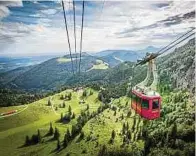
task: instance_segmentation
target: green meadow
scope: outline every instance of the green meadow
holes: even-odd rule
[[[73,126],[77,121],[77,119],[81,112],[86,110],[87,106],[90,113],[96,112],[98,108],[102,103],[98,99],[98,92],[90,88],[86,88],[78,91],[66,90],[49,97],[44,98],[40,100],[27,105],[2,108],[0,109],[0,113],[12,110],[18,110],[19,114],[14,114],[11,116],[0,118],[0,136],[1,156],[14,155],[66,155],[97,155],[101,147],[106,144],[109,150],[125,148],[130,151],[135,147],[143,149],[143,141],[140,140],[134,141],[134,135],[137,135],[142,127],[142,122],[138,116],[134,114],[134,111],[131,111],[131,115],[127,118],[127,113],[129,109],[129,105],[127,105],[129,98],[123,97],[113,100],[111,106],[98,114],[94,117],[87,121],[87,123],[81,128],[84,133],[84,137],[80,140],[80,133],[73,140],[69,142],[66,148],[62,147],[65,132]],[[129,124],[130,128],[132,127],[134,118],[135,118],[137,127],[131,134],[131,143],[125,146],[122,145],[123,139],[121,132],[123,123]],[[38,128],[40,132],[42,140],[40,143],[33,145],[25,146],[25,138],[27,135],[31,138],[32,134],[37,134]],[[60,150],[56,151],[57,140],[53,140],[53,136],[48,136],[49,126],[52,123],[53,128],[58,128],[60,135],[59,139],[61,146]],[[74,119],[67,123],[60,122],[61,115],[66,115],[69,111],[69,106],[75,115]],[[112,130],[114,130],[116,134],[113,143],[109,143],[111,136]],[[61,98],[71,93],[71,100],[66,100]],[[83,96],[84,89],[86,94]],[[49,100],[52,105],[49,105]]]

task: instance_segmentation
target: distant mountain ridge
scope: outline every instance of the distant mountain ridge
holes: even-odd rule
[[[28,66],[39,64],[47,60],[52,58],[52,56],[33,56],[31,57],[0,57],[0,73],[2,73],[16,69],[16,68]]]
[[[81,69],[80,75],[76,74],[72,75],[72,67],[69,54],[63,57],[59,57],[48,60],[29,69],[16,70],[9,72],[3,77],[0,74],[0,84],[5,81],[4,87],[12,88],[17,89],[23,89],[29,91],[45,91],[54,90],[59,88],[63,86],[74,86],[78,84],[83,85],[90,83],[108,83],[117,86],[122,83],[128,83],[128,80],[131,75],[131,66],[134,64],[130,60],[136,61],[137,55],[132,52],[123,51],[121,54],[119,51],[111,52],[111,51],[106,55],[101,57],[95,56],[90,55],[86,53],[82,54]],[[194,65],[195,47],[194,40],[190,40],[188,43],[172,52],[168,54],[157,59],[157,66],[160,77],[160,83],[172,84],[175,88],[191,88],[191,90],[194,90],[194,71],[195,67]],[[146,68],[142,67],[137,70],[136,76],[138,82],[144,78],[146,74]],[[105,64],[109,64],[112,68],[101,70],[98,68],[91,68],[101,61],[96,60],[102,60]],[[74,71],[76,68],[76,63],[75,56],[73,56]],[[147,48],[151,50],[151,47]]]
[[[108,50],[102,51],[91,55],[93,55],[99,57],[104,60],[104,61],[109,63],[111,67],[113,67],[119,64],[120,63],[127,61],[135,62],[139,59],[143,58],[146,54],[147,53],[149,52],[152,53],[157,51],[161,48],[157,48],[152,46],[149,46],[144,49],[138,50]]]

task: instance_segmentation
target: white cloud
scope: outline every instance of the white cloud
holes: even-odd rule
[[[182,15],[191,11],[195,10],[194,6],[194,2],[185,1],[159,2],[150,1],[142,2],[110,2],[106,1],[103,9],[101,12],[102,3],[95,2],[100,5],[96,9],[88,7],[84,10],[90,14],[85,14],[85,19],[83,37],[83,51],[94,52],[107,49],[139,49],[151,45],[160,47],[172,41],[179,35],[188,30],[190,26],[194,26],[195,23],[195,19],[186,19],[182,22],[167,26],[163,24],[159,24],[158,26],[152,28],[142,29],[144,27],[155,24],[159,21],[165,20],[170,17],[182,14]],[[39,19],[37,25],[27,25],[21,24],[9,26],[10,29],[6,30],[0,28],[0,34],[6,33],[12,36],[23,35],[20,37],[15,38],[15,43],[11,42],[4,50],[0,51],[0,55],[4,54],[7,55],[31,55],[54,54],[54,53],[63,54],[68,51],[68,47],[65,27],[64,26],[62,12],[58,14],[59,13],[53,9],[41,12],[50,15],[56,15],[45,19]],[[73,17],[68,16],[70,39],[72,48],[74,48],[73,27]],[[81,16],[77,15],[77,44],[79,49]],[[136,29],[138,28],[142,28],[137,31],[128,32],[123,35],[118,34],[129,29]],[[21,29],[26,31],[26,33],[19,33]],[[79,11],[81,6],[76,6]],[[69,8],[68,2],[65,8]],[[157,7],[162,6],[164,7]]]
[[[5,17],[9,15],[10,11],[9,11],[8,7],[18,7],[22,6],[22,1],[18,0],[19,1],[0,1],[0,19]]]

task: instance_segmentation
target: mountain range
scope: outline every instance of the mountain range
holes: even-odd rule
[[[30,57],[0,57],[0,73],[2,73],[13,70],[20,67],[32,66],[33,65],[39,64],[47,60],[52,58],[53,57],[55,56],[32,56]]]
[[[95,82],[98,83],[106,83],[113,84],[117,83],[124,82],[128,83],[128,80],[131,75],[131,67],[135,61],[141,57],[145,56],[146,51],[141,50],[137,53],[133,51],[121,50],[108,50],[92,55],[85,53],[82,54],[81,63],[81,74],[76,73],[76,67],[78,69],[78,61],[76,61],[76,56],[73,55],[73,68],[75,72],[73,75],[72,70],[72,64],[70,60],[70,56],[66,55],[62,57],[53,58],[46,61],[37,65],[26,67],[21,68],[6,72],[0,75],[0,83],[3,88],[19,89],[27,91],[36,91],[43,92],[57,89],[63,86],[75,85],[91,83]],[[178,81],[178,83],[174,84],[176,87],[183,86],[183,89],[194,82],[188,77],[191,73],[193,78],[194,68],[194,53],[195,55],[194,47],[195,49],[194,38],[188,42],[188,43],[181,47],[174,50],[174,52],[168,54],[157,59],[157,63],[160,76],[160,82],[165,81],[167,82],[167,77],[169,77],[170,81],[174,82]],[[141,66],[137,69],[138,71],[135,76],[138,82],[145,78],[146,68]],[[152,51],[153,47],[148,47],[149,50]],[[189,74],[187,77],[186,75],[187,70]],[[192,48],[187,49],[188,46]]]

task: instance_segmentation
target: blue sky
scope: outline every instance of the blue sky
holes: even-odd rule
[[[83,51],[90,52],[96,52],[108,49],[142,49],[150,45],[158,47],[164,46],[195,25],[195,1],[106,1],[101,0],[99,1],[85,1],[84,34],[83,47]],[[14,1],[0,1],[0,56],[20,56],[43,55],[62,55],[68,52],[67,38],[64,23],[61,1],[24,1],[16,0]],[[72,0],[65,1],[65,6],[72,50],[74,50],[73,19]],[[77,46],[77,50],[79,53],[79,44],[81,23],[82,3],[81,1],[76,1],[76,24]]]

